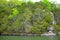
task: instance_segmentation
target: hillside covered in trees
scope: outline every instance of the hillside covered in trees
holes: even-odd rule
[[[55,30],[53,31],[57,33],[58,32],[60,32],[60,4],[55,4],[54,2],[52,3],[47,0],[45,2],[44,0],[39,2],[35,2],[35,3],[31,1],[25,2],[27,1],[21,0],[23,1],[16,0],[12,0],[8,1],[4,0],[0,0],[0,33],[33,33],[40,34],[45,32],[49,26],[53,26]],[[53,22],[54,20],[54,24]],[[53,17],[54,17],[54,18],[53,19]]]

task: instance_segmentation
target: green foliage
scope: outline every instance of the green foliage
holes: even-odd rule
[[[54,18],[56,22],[56,26],[55,24],[54,26],[56,30],[54,31],[60,31],[60,10],[59,6],[58,6],[55,4],[50,3],[49,0],[42,0],[44,1],[34,3],[30,1],[26,2],[26,0],[25,1],[24,3],[24,0],[20,1],[16,0],[11,0],[8,2],[5,0],[0,0],[0,32],[8,32],[6,33],[13,32],[11,33],[15,32],[20,33],[18,32],[23,32],[23,31],[27,33],[36,33],[40,34],[45,32],[47,28],[47,27],[52,26],[53,26],[53,22],[52,24],[53,20],[52,13],[54,16]]]
[[[49,0],[42,0],[42,1],[46,6],[46,10],[47,8],[50,12],[52,8],[51,2],[50,4]]]
[[[12,14],[7,18],[12,18],[18,14],[18,10],[15,8],[13,8],[12,10]]]
[[[52,21],[51,17],[52,19],[51,13],[47,11],[47,13],[45,10],[41,10],[37,8],[33,17],[33,27],[31,31],[33,32],[31,33],[42,33],[46,31],[46,28],[50,26],[51,24],[52,26]]]

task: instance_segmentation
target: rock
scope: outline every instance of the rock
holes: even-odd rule
[[[56,34],[51,31],[48,32],[40,35],[43,36],[55,36]]]

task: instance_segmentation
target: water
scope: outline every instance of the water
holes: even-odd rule
[[[60,40],[60,36],[0,36],[0,40]]]
[[[48,39],[51,40],[60,40],[60,36],[48,36]]]
[[[48,40],[55,40],[55,38],[56,37],[52,36],[47,37],[50,39]]]

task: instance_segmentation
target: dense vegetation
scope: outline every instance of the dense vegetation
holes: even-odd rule
[[[0,0],[0,33],[24,33],[22,32],[29,33],[39,33],[40,34],[46,31],[47,29],[47,27],[52,26],[54,26],[55,29],[54,32],[60,32],[60,4],[55,4],[48,1],[49,0],[43,1],[45,0],[38,2],[34,3],[31,1],[26,2],[23,0],[22,1],[16,0],[11,0],[7,2],[6,0]],[[54,16],[54,18],[55,24],[52,23],[53,21],[52,13]]]

